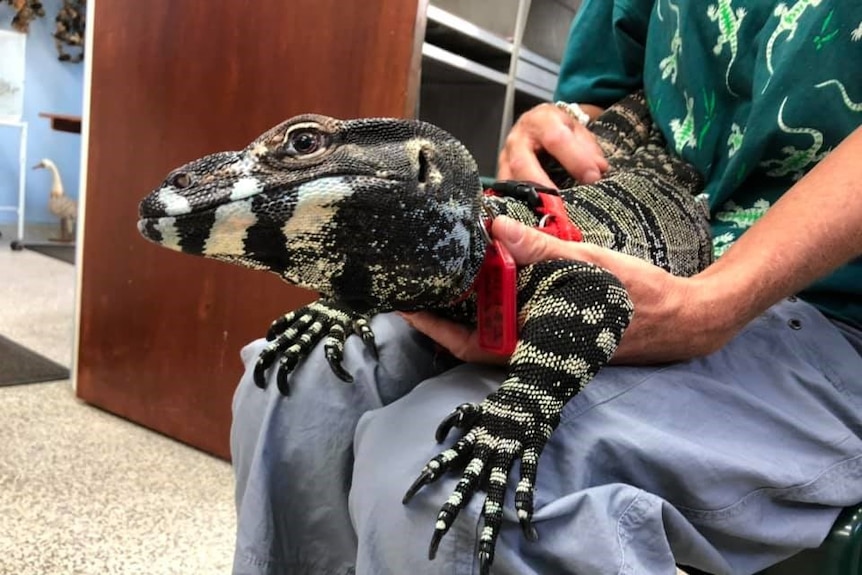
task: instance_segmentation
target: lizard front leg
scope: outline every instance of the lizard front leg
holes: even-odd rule
[[[289,395],[288,375],[319,341],[324,340],[324,354],[333,372],[341,379],[348,382],[352,382],[352,377],[341,365],[345,340],[352,333],[359,335],[376,358],[377,352],[374,337],[367,317],[335,302],[321,299],[287,314],[274,321],[268,331],[266,339],[270,342],[261,352],[254,370],[254,381],[262,389],[266,384],[265,372],[279,359],[279,365],[276,379],[280,392],[285,395]]]
[[[510,471],[516,459],[520,458],[520,477],[515,496],[515,507],[525,535],[531,540],[537,536],[531,524],[535,481],[539,456],[560,419],[563,406],[582,389],[609,360],[614,352],[631,317],[632,305],[627,293],[615,276],[591,264],[561,260],[553,260],[527,266],[519,272],[518,286],[521,327],[519,341],[510,362],[507,377],[501,387],[479,404],[464,404],[451,413],[438,428],[437,439],[441,442],[452,426],[464,429],[465,433],[453,446],[429,461],[405,496],[404,504],[423,486],[436,480],[448,470],[463,469],[461,479],[439,513],[428,555],[432,559],[440,540],[476,491],[481,488],[486,494],[483,510],[484,520],[478,551],[482,574],[489,572],[501,524],[504,496]]]

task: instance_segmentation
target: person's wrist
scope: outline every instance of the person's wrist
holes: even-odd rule
[[[702,273],[686,279],[686,289],[683,295],[685,310],[683,314],[685,324],[691,326],[695,345],[704,355],[717,350],[730,340],[755,315],[750,310],[745,298],[739,297],[733,284],[725,277],[708,273]]]
[[[582,109],[580,105],[576,103],[572,103],[561,101],[555,102],[555,106],[563,111],[573,120],[578,124],[585,126],[591,121],[591,117],[586,111]]]

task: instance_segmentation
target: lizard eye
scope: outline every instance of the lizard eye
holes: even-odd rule
[[[285,137],[284,153],[290,157],[298,157],[311,155],[325,148],[326,143],[324,135],[320,132],[309,129],[301,129],[290,133]]]
[[[176,188],[181,189],[186,189],[192,185],[192,179],[191,175],[185,172],[178,172],[170,177],[169,184]]]

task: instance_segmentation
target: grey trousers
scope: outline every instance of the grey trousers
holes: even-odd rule
[[[674,574],[676,562],[716,574],[751,573],[822,541],[841,508],[862,501],[862,333],[830,322],[809,304],[793,299],[775,305],[715,355],[678,364],[646,367],[606,367],[568,406],[539,463],[534,522],[540,540],[530,543],[522,535],[509,498],[492,573],[501,574]],[[235,470],[238,523],[234,574],[477,574],[474,553],[481,525],[481,496],[474,497],[441,544],[434,562],[426,556],[438,508],[452,491],[457,475],[424,488],[406,507],[400,500],[425,463],[442,449],[432,438],[437,424],[456,404],[481,400],[503,381],[503,369],[452,363],[436,352],[432,343],[391,314],[373,319],[381,356],[375,361],[354,337],[347,344],[344,364],[356,379],[349,385],[332,376],[319,348],[292,376],[292,396],[280,397],[273,380],[266,391],[255,388],[250,375],[263,341],[252,342],[241,353],[247,369],[235,393],[231,445]],[[517,463],[510,487],[517,481]]]

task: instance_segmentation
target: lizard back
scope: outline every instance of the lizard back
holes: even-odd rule
[[[569,218],[581,231],[585,241],[646,260],[676,275],[689,276],[701,271],[713,261],[708,209],[704,196],[698,195],[702,189],[702,178],[692,166],[668,151],[663,135],[652,120],[643,93],[636,93],[617,103],[589,126],[610,164],[610,168],[601,180],[592,184],[578,185],[559,163],[549,157],[542,158],[544,166],[560,190]],[[506,197],[491,197],[489,201],[497,213],[507,215],[529,225],[538,225],[539,219],[523,202]]]

